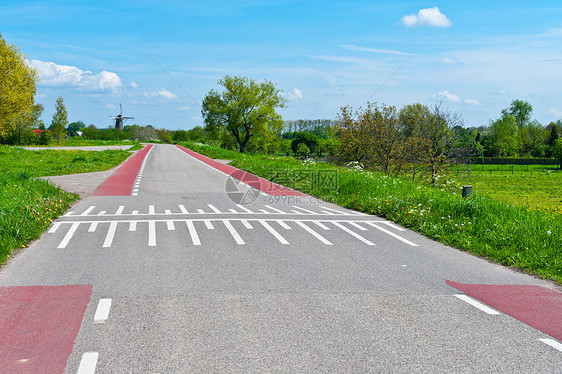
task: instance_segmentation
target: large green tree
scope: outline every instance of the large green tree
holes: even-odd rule
[[[57,140],[57,146],[60,140],[64,138],[66,134],[66,128],[68,124],[68,117],[67,110],[64,104],[63,96],[59,96],[56,101],[55,108],[55,112],[52,119],[51,126],[51,130],[53,134],[53,138]]]
[[[36,87],[37,75],[36,71],[27,64],[24,56],[15,45],[8,45],[0,33],[0,138],[4,138],[9,135],[19,132],[32,125],[34,112],[34,96],[36,92]]]
[[[502,116],[504,117],[508,115],[512,115],[516,120],[518,127],[521,128],[530,122],[533,109],[531,104],[523,100],[516,99],[511,102],[510,107],[502,110]]]
[[[490,124],[489,129],[490,135],[493,140],[492,146],[493,148],[493,153],[501,157],[513,156],[517,155],[519,143],[518,140],[518,132],[517,121],[515,117],[511,115],[507,115],[502,118],[495,121]]]
[[[205,130],[212,134],[220,134],[224,129],[233,137],[240,152],[244,152],[251,139],[266,136],[270,133],[279,133],[283,125],[280,115],[276,112],[276,108],[283,108],[286,101],[282,96],[282,91],[278,89],[274,83],[266,80],[259,82],[251,78],[236,76],[226,76],[218,81],[219,85],[223,86],[224,90],[220,93],[214,90],[209,91],[202,103],[202,115],[206,125]]]

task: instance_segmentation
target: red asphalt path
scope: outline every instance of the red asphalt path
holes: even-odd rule
[[[214,168],[223,172],[267,194],[277,196],[305,196],[303,193],[272,182],[236,168],[219,162],[193,151],[182,146],[176,145],[182,151]]]
[[[0,372],[13,374],[34,373],[62,373],[65,369],[67,361],[72,349],[92,293],[92,285],[70,285],[53,287],[45,286],[11,287],[0,287]]]
[[[474,284],[463,284],[454,282],[447,280],[447,284],[484,303],[491,307],[549,335],[562,342],[562,293],[545,287],[524,285],[496,285]]]
[[[152,147],[152,145],[147,145],[128,159],[107,179],[93,192],[92,196],[130,196],[132,192],[133,186],[144,159]]]

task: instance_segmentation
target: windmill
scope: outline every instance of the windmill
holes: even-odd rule
[[[122,105],[120,102],[120,114],[116,116],[109,116],[109,117],[114,119],[115,121],[115,128],[119,129],[119,130],[123,131],[123,122],[129,119],[134,119],[134,117],[124,117],[122,113]]]

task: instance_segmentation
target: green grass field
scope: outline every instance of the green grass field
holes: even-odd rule
[[[77,200],[79,196],[62,190],[46,181],[34,177],[90,172],[110,169],[122,162],[131,154],[127,151],[115,150],[98,152],[84,151],[65,151],[53,150],[29,151],[22,149],[5,146],[0,146],[0,265],[11,254],[14,249],[26,246],[29,242],[38,238],[42,232],[48,228],[51,222],[68,209],[71,203]]]
[[[546,210],[557,210],[562,209],[562,172],[556,171],[549,171],[547,172],[527,172],[503,173],[471,172],[469,176],[462,180],[468,184],[472,184],[474,191],[501,201],[516,205],[533,209]]]

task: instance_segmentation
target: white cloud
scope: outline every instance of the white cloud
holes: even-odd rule
[[[439,9],[439,8],[435,6],[432,8],[427,8],[419,10],[417,14],[418,15],[414,14],[403,16],[401,20],[404,25],[408,27],[416,27],[420,26],[435,27],[451,27],[452,23]]]
[[[385,49],[379,49],[359,46],[357,45],[341,45],[340,47],[347,50],[365,52],[396,55],[411,56],[412,54],[400,51]]]
[[[285,97],[290,101],[298,100],[303,98],[303,94],[302,93],[298,88],[294,88],[291,92],[285,94]]]
[[[157,91],[152,91],[144,92],[142,95],[146,97],[162,97],[168,100],[173,101],[179,101],[179,98],[173,93],[169,91],[164,89],[161,89]]]
[[[133,88],[137,88],[139,86],[136,82],[132,81],[130,84],[131,87]]]
[[[449,65],[452,65],[460,63],[460,62],[458,59],[454,58],[442,58],[437,60],[438,63]]]
[[[441,100],[451,102],[457,103],[461,101],[460,97],[457,95],[451,93],[446,90],[445,90],[438,92],[438,94],[437,95],[433,95],[433,99],[437,100]]]
[[[184,106],[180,106],[178,109],[178,110],[183,111],[187,111],[191,110],[191,107],[190,107],[186,105],[182,105]]]
[[[74,66],[63,65],[59,65],[53,62],[46,62],[38,60],[33,60],[29,63],[38,70],[40,78],[40,84],[46,86],[63,86],[74,87],[89,90],[99,90],[103,91],[108,90],[114,91],[123,85],[120,77],[116,73],[105,71],[95,74],[90,71],[84,71]]]
[[[162,89],[157,92],[157,94],[160,96],[165,98],[169,100],[176,100],[178,99],[177,95],[176,95],[173,93],[164,89]]]
[[[478,101],[473,99],[465,99],[464,102],[465,104],[472,105],[480,105],[482,104]]]
[[[104,107],[104,108],[109,109],[117,109],[117,106],[115,104],[107,103],[109,104],[105,104]]]
[[[562,112],[559,111],[555,108],[550,108],[550,109],[548,113],[553,115],[558,118],[562,117]]]
[[[324,60],[336,62],[350,63],[355,64],[362,64],[368,61],[361,59],[352,57],[340,56],[310,56],[308,57]]]

